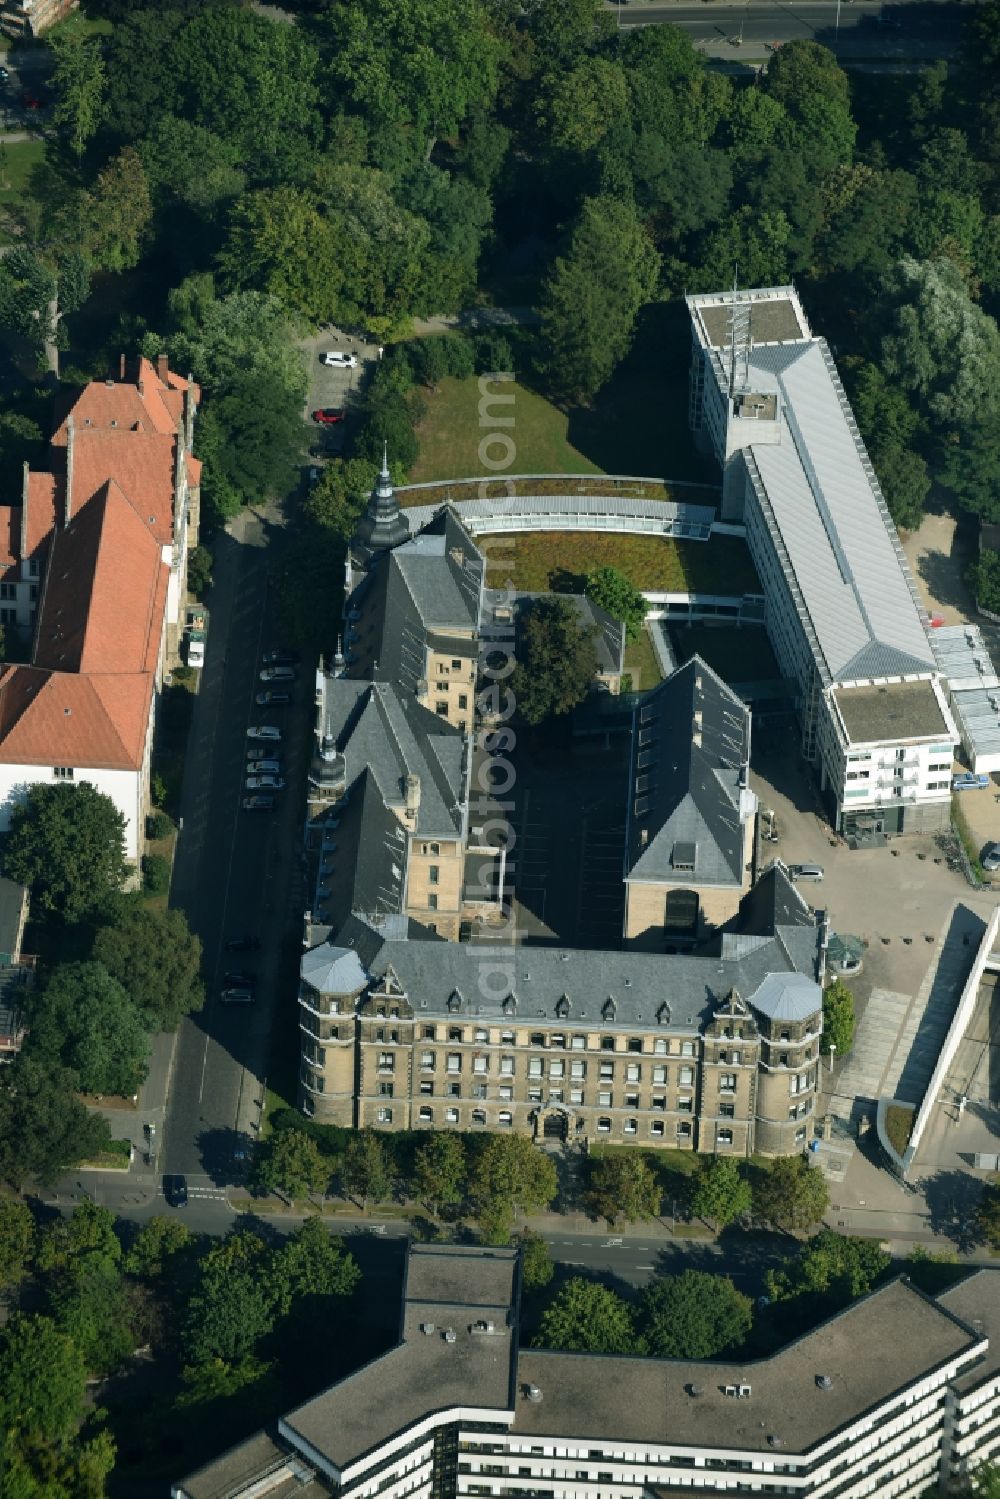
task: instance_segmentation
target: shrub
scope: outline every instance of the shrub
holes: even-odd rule
[[[475,358],[473,345],[464,334],[449,334],[442,337],[447,364],[446,373],[456,379],[466,379],[475,372]]]
[[[202,599],[211,585],[214,559],[212,553],[206,546],[198,545],[190,552],[188,560],[188,588],[197,599]]]
[[[159,895],[167,892],[169,888],[171,872],[169,861],[161,855],[151,854],[143,857],[142,863],[143,879],[143,885],[147,893]]]
[[[477,374],[502,373],[516,373],[514,348],[506,335],[496,330],[478,336],[475,341],[475,370]]]
[[[146,822],[146,834],[148,839],[155,841],[165,838],[172,832],[174,825],[172,820],[165,812],[158,810],[147,816]]]

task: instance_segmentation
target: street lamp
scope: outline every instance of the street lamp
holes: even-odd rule
[[[834,1061],[834,1056],[837,1049],[836,1044],[831,1042],[830,1045],[830,1060],[829,1071],[832,1073]]]

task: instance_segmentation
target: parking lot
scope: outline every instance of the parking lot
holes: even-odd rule
[[[366,371],[378,358],[378,345],[356,334],[352,335],[333,327],[327,327],[299,343],[308,360],[309,382],[304,414],[309,431],[309,449],[311,458],[320,462],[343,452],[346,431],[355,417],[360,393],[363,388]],[[329,367],[323,363],[322,355],[334,350],[355,355],[358,361],[356,368]],[[311,414],[320,409],[344,411],[345,423],[326,426],[314,422]]]

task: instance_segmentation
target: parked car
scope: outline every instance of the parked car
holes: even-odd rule
[[[225,988],[220,992],[220,1000],[224,1003],[252,1003],[255,997],[252,989],[242,986]]]
[[[0,83],[6,83],[9,79],[10,75],[8,70],[5,66],[0,66]]]
[[[320,408],[312,413],[313,421],[321,425],[330,426],[342,423],[345,418],[342,410],[335,408]]]
[[[358,364],[358,357],[353,353],[334,350],[323,353],[321,357],[324,366],[355,369]]]
[[[261,658],[263,666],[274,665],[295,665],[301,660],[300,653],[296,650],[279,647],[265,652]]]
[[[280,691],[264,691],[256,694],[255,699],[256,705],[268,707],[286,706],[292,703],[293,699],[291,693]]]
[[[276,805],[275,796],[255,794],[244,796],[242,803],[243,809],[248,811],[261,812],[272,811]],[[247,781],[247,787],[251,788],[251,782]],[[263,780],[259,784],[264,784]]]
[[[296,671],[292,665],[270,665],[263,668],[259,673],[259,680],[263,682],[294,682],[296,678]]]
[[[251,988],[255,987],[257,980],[256,975],[245,971],[232,971],[224,974],[223,983],[225,987],[240,987]]]
[[[260,938],[252,935],[244,935],[228,939],[225,943],[225,950],[229,952],[246,952],[259,950],[261,946]]]
[[[280,760],[273,758],[260,759],[248,758],[246,769],[246,775],[280,775],[282,768]]]
[[[952,789],[957,792],[970,789],[981,789],[989,785],[989,776],[985,774],[977,774],[973,772],[963,772],[953,776]]]
[[[245,783],[247,791],[256,791],[260,790],[275,791],[284,789],[286,783],[282,777],[270,773],[261,775],[248,776]],[[273,797],[267,799],[273,805],[274,801]]]
[[[281,731],[276,726],[268,725],[255,725],[248,727],[246,732],[247,738],[251,740],[276,742],[281,740]]]
[[[26,90],[20,95],[20,102],[23,108],[30,111],[39,111],[43,106],[43,101],[36,95]]]
[[[186,1179],[183,1175],[165,1175],[163,1179],[163,1194],[167,1205],[180,1208],[186,1206],[188,1202],[188,1193]]]
[[[824,877],[823,867],[816,864],[789,864],[788,869],[789,875],[793,881],[822,881]]]
[[[989,842],[983,847],[980,862],[984,871],[991,873],[1000,871],[1000,842]]]

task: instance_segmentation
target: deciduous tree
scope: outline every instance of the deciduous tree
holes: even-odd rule
[[[200,1262],[196,1281],[184,1312],[181,1330],[182,1345],[189,1360],[199,1364],[216,1358],[235,1366],[253,1357],[259,1341],[271,1330],[278,1312],[279,1292],[270,1275],[270,1251],[262,1239],[252,1232],[239,1232],[214,1245]]]
[[[86,251],[94,266],[105,271],[122,271],[137,266],[147,239],[153,213],[149,184],[140,154],[134,147],[125,147],[99,174],[89,200]]]
[[[346,1298],[354,1292],[362,1277],[354,1257],[346,1251],[342,1239],[332,1235],[320,1218],[310,1218],[274,1253],[269,1273],[277,1292],[279,1313],[286,1314],[293,1309],[301,1320],[321,1320],[330,1315],[333,1298]]]
[[[48,1186],[68,1167],[99,1154],[111,1138],[105,1117],[88,1112],[73,1094],[79,1083],[75,1074],[60,1067],[50,1067],[24,1051],[10,1064],[0,1070],[0,1177],[18,1186],[28,1180]]]
[[[737,1161],[720,1155],[702,1166],[695,1179],[690,1205],[692,1214],[710,1221],[720,1228],[734,1222],[750,1210],[752,1198],[750,1184],[743,1176]]]
[[[533,1340],[534,1346],[570,1351],[612,1354],[631,1354],[645,1351],[636,1333],[630,1307],[620,1296],[597,1282],[575,1276],[567,1281],[543,1313],[538,1332]]]
[[[123,1261],[126,1273],[142,1281],[156,1281],[161,1279],[190,1252],[195,1243],[195,1237],[191,1230],[177,1219],[155,1216],[141,1226]]]
[[[42,991],[31,998],[26,1050],[50,1066],[64,1066],[74,1071],[84,1092],[128,1096],[135,1093],[146,1074],[150,1042],[144,1023],[128,994],[99,962],[62,964],[55,969]]]
[[[468,1163],[464,1143],[457,1134],[437,1133],[431,1135],[416,1151],[414,1163],[414,1189],[433,1212],[440,1213],[442,1206],[452,1206],[462,1201],[465,1194],[468,1171]]]
[[[529,1290],[540,1290],[552,1282],[555,1269],[550,1248],[546,1240],[540,1235],[529,1229],[524,1229],[517,1237],[521,1252],[522,1278],[525,1288]]]
[[[184,913],[173,908],[160,912],[143,905],[139,898],[127,896],[112,904],[109,924],[97,929],[92,956],[125,988],[149,1030],[173,1031],[183,1016],[201,1008],[205,998],[201,975],[202,946],[199,938],[190,932]]]
[[[767,1271],[767,1291],[773,1301],[784,1301],[803,1296],[820,1296],[830,1309],[845,1305],[850,1301],[868,1293],[891,1264],[891,1258],[877,1240],[838,1234],[831,1230],[823,1230],[805,1243],[796,1257],[778,1269]]]
[[[639,638],[649,605],[642,593],[621,570],[613,566],[605,566],[588,573],[585,590],[587,595],[615,619],[624,622],[628,639],[633,642]]]
[[[31,785],[24,802],[13,810],[3,861],[5,875],[30,887],[36,910],[57,914],[67,922],[81,919],[121,887],[125,871],[124,818],[110,799],[85,780],[79,784]]]
[[[0,1288],[16,1284],[23,1275],[31,1253],[34,1228],[34,1221],[30,1210],[22,1200],[3,1194],[0,1198]]]
[[[820,1221],[829,1203],[829,1194],[825,1178],[820,1170],[811,1168],[805,1156],[775,1158],[767,1168],[760,1171],[752,1184],[753,1207],[756,1218],[790,1232],[802,1232]]]
[[[575,606],[557,596],[545,596],[533,603],[521,630],[517,653],[518,662],[510,682],[519,714],[530,724],[538,724],[548,717],[568,713],[582,701],[595,677],[598,665],[594,628],[582,623]]]
[[[293,1199],[306,1197],[313,1193],[324,1191],[330,1180],[330,1165],[322,1156],[315,1140],[301,1129],[289,1129],[273,1133],[259,1150],[254,1163],[253,1177],[255,1185],[263,1191],[278,1191]]]
[[[56,59],[51,78],[56,100],[53,112],[53,121],[79,162],[82,157],[88,142],[97,131],[104,113],[105,67],[99,44],[74,30],[53,33],[51,44]]]
[[[656,1216],[660,1211],[661,1190],[654,1173],[641,1154],[634,1152],[602,1155],[592,1160],[586,1197],[589,1209],[596,1215],[604,1217],[612,1226],[621,1219],[631,1222]]]
[[[511,1220],[516,1213],[543,1209],[555,1198],[558,1183],[555,1166],[550,1157],[541,1153],[526,1136],[492,1134],[479,1147],[473,1161],[470,1183],[470,1193],[481,1221],[484,1215],[492,1222],[491,1215]]]
[[[820,1049],[824,1055],[835,1051],[838,1056],[845,1056],[853,1044],[855,1029],[855,1010],[853,993],[840,979],[836,979],[825,988],[823,995],[823,1024]]]
[[[388,1154],[382,1140],[374,1130],[363,1129],[352,1134],[347,1143],[345,1151],[342,1172],[345,1187],[349,1194],[360,1200],[363,1210],[367,1211],[368,1201],[381,1202],[388,1198],[392,1189],[392,1179]]]
[[[646,1288],[641,1298],[638,1318],[649,1352],[658,1357],[697,1359],[713,1358],[726,1350],[737,1350],[750,1330],[752,1319],[752,1304],[749,1298],[737,1290],[728,1277],[688,1269],[677,1276],[656,1277]]]
[[[979,1231],[984,1240],[994,1249],[1000,1249],[1000,1179],[984,1188],[977,1210],[976,1219]]]

